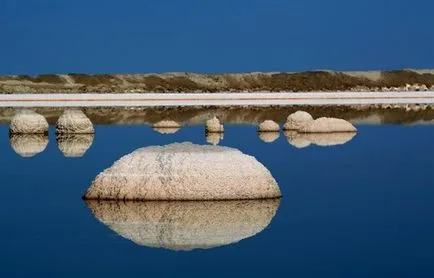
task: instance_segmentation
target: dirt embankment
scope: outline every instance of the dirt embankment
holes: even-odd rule
[[[353,72],[316,71],[293,73],[253,73],[231,74],[204,74],[182,73],[146,74],[135,74],[131,75],[119,74],[114,75],[106,74],[97,75],[77,74],[56,75],[48,74],[33,76],[22,75],[16,76],[0,76],[0,93],[66,93],[73,92],[118,93],[163,92],[219,92],[223,91],[232,92],[251,92],[264,91],[277,92],[286,91],[290,92],[325,91],[423,91],[429,90],[434,91],[434,70],[402,70],[400,71],[377,71]]]

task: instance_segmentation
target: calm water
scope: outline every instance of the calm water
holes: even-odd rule
[[[178,251],[140,246],[122,237],[96,219],[81,197],[95,176],[121,157],[140,147],[188,141],[199,144],[206,144],[202,126],[185,127],[173,135],[162,135],[145,126],[96,126],[96,134],[91,148],[81,158],[65,158],[56,145],[53,128],[50,129],[49,143],[45,151],[31,158],[23,158],[16,154],[10,146],[7,125],[1,125],[0,132],[2,199],[0,206],[0,277],[153,277],[268,277],[272,275],[290,277],[434,277],[434,147],[434,128],[430,126],[405,126],[401,125],[359,126],[359,134],[344,145],[329,147],[310,146],[301,150],[289,145],[283,134],[270,145],[258,139],[255,126],[225,126],[223,145],[233,147],[255,157],[268,168],[280,186],[283,196],[276,214],[267,228],[254,236],[233,244],[204,250]]]

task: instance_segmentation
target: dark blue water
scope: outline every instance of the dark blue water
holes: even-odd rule
[[[266,144],[259,139],[254,126],[226,126],[222,145],[238,148],[243,152],[254,156],[268,168],[279,184],[283,195],[279,209],[268,227],[257,235],[233,244],[206,250],[178,251],[140,246],[118,235],[96,219],[80,198],[96,175],[122,156],[140,147],[187,141],[206,145],[203,127],[184,128],[174,135],[162,135],[145,126],[96,126],[96,135],[92,146],[82,158],[65,158],[58,148],[51,128],[49,144],[44,152],[31,158],[21,158],[10,147],[7,126],[0,126],[0,171],[2,199],[0,203],[0,277],[153,277],[268,277],[272,276],[291,277],[434,277],[434,147],[434,128],[429,126],[384,126],[360,126],[358,135],[345,145],[330,147],[311,146],[304,149],[297,149],[288,144],[283,134],[274,143]]]

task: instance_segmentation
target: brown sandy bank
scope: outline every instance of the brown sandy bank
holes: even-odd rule
[[[154,74],[102,74],[98,75],[78,74],[65,74],[61,75],[47,74],[35,76],[20,75],[16,76],[0,76],[0,93],[66,93],[70,92],[81,93],[93,92],[98,93],[108,93],[173,92],[247,92],[268,91],[272,92],[347,91],[434,91],[434,70],[413,70],[342,72],[321,70],[317,71],[286,73],[255,73],[221,74],[172,73]]]

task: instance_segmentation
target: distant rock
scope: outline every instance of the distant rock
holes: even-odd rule
[[[301,134],[296,132],[297,131],[290,131],[288,130],[284,132],[284,133],[287,138],[288,143],[293,146],[300,149],[303,148],[305,148],[311,145],[311,143],[305,136],[305,134]]]
[[[224,139],[224,137],[223,133],[207,133],[206,135],[206,139],[207,143],[214,145],[214,146],[219,144],[220,142],[220,141]]]
[[[259,138],[263,141],[267,143],[271,143],[275,141],[279,138],[280,134],[279,132],[259,132]]]
[[[73,109],[71,110],[66,110],[59,118],[57,122],[56,133],[59,134],[93,134],[94,130],[93,125],[89,118],[80,110]]]
[[[212,119],[208,120],[207,119],[206,126],[206,132],[213,133],[217,133],[224,132],[224,128],[222,124],[220,122],[218,118],[214,116]]]
[[[141,148],[123,157],[97,176],[85,194],[84,199],[140,200],[224,200],[270,198],[281,197],[280,189],[269,171],[253,157],[245,154],[236,149],[226,147],[203,145],[197,145],[190,143],[176,143],[164,146],[154,146]]]
[[[258,131],[263,132],[279,132],[280,130],[280,125],[275,122],[271,120],[266,120],[259,124]]]
[[[93,142],[94,136],[93,134],[58,134],[56,140],[57,138],[57,143],[59,150],[63,153],[65,157],[82,157],[87,151],[91,146]]]
[[[287,120],[283,128],[285,130],[298,130],[305,126],[309,122],[313,121],[313,117],[308,113],[303,111],[298,111],[294,113],[293,113],[287,117]]]
[[[11,134],[10,139],[10,143],[13,150],[18,154],[23,157],[32,157],[44,151],[46,148],[49,142],[48,136],[43,134]]]
[[[177,122],[170,120],[163,120],[154,124],[153,125],[154,128],[180,128],[181,126]]]
[[[265,200],[219,201],[173,201],[169,202],[161,201],[134,202],[102,201],[85,201],[97,219],[121,236],[132,241],[138,245],[156,248],[162,248],[179,251],[189,251],[195,249],[207,249],[237,243],[241,240],[251,237],[265,229],[271,222],[279,206],[280,199],[269,199]]]
[[[48,134],[49,125],[45,117],[30,110],[20,110],[12,119],[10,125],[9,130],[11,134]]]
[[[356,132],[357,130],[351,123],[347,121],[342,119],[330,118],[322,117],[310,122],[299,130],[302,133],[321,133],[344,132]]]

